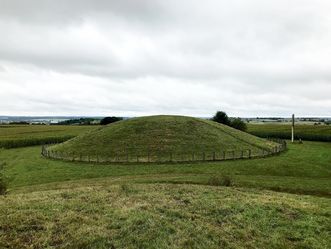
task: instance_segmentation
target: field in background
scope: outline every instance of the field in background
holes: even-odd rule
[[[0,125],[0,148],[13,148],[51,143],[63,142],[80,134],[89,130],[96,128],[96,126],[75,126],[53,125]]]
[[[264,137],[286,139],[291,139],[291,124],[284,124],[280,123],[278,124],[248,124],[248,128],[247,132],[260,137]],[[295,126],[295,138],[304,140],[313,141],[320,141],[331,142],[331,125],[315,125],[299,124]]]

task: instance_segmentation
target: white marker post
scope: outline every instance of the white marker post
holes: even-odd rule
[[[294,114],[292,114],[292,135],[291,140],[293,144],[294,142],[294,132],[295,118]]]

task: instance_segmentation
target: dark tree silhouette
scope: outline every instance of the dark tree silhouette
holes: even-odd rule
[[[105,125],[116,122],[124,119],[120,117],[116,117],[112,116],[113,117],[107,117],[103,118],[100,122],[101,125]]]
[[[213,121],[227,125],[230,125],[230,121],[229,118],[225,112],[221,111],[217,111],[215,115],[212,119]]]

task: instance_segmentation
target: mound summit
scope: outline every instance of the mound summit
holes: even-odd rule
[[[84,156],[110,157],[115,156],[125,155],[129,157],[148,154],[162,156],[168,156],[172,153],[177,154],[186,154],[210,152],[251,150],[253,153],[262,149],[269,151],[275,146],[275,143],[265,140],[221,124],[211,121],[197,118],[182,116],[172,116],[161,115],[157,116],[151,116],[134,118],[117,122],[88,132],[65,142],[51,147],[51,150],[59,153],[74,154]]]

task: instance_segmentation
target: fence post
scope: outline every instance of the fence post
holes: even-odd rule
[[[244,156],[244,152],[245,151],[241,150],[241,158],[245,157]]]
[[[213,155],[213,161],[217,160],[216,159],[216,154],[214,150]]]
[[[251,158],[251,149],[249,149],[248,152],[248,158]]]

